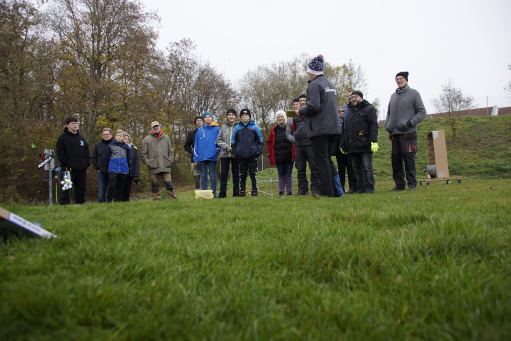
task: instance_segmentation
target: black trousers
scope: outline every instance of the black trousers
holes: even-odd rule
[[[73,184],[73,188],[71,189],[75,191],[75,200],[76,204],[82,204],[85,202],[86,184],[86,172],[77,172],[71,171],[71,180]],[[71,190],[62,190],[60,194],[59,201],[59,205],[65,205],[70,203],[70,194]],[[62,181],[64,177],[64,173],[62,173]]]
[[[349,188],[356,191],[357,189],[357,182],[353,168],[351,159],[350,155],[341,153],[340,149],[336,147],[336,153],[335,153],[337,164],[337,168],[341,183],[344,192],[345,189],[346,171],[348,175]]]
[[[306,173],[307,161],[309,164],[309,168],[311,172],[311,191],[315,192],[319,192],[320,188],[320,184],[319,173],[312,148],[312,146],[301,146],[299,147],[295,147],[295,157],[296,159],[295,166],[297,170],[298,188],[303,191],[308,191],[308,183]]]
[[[221,158],[220,190],[219,195],[217,195],[221,198],[225,198],[227,189],[227,181],[229,169],[231,165],[231,169],[233,181],[233,196],[239,196],[240,175],[239,164],[238,159],[232,158]]]
[[[392,136],[392,152],[391,156],[393,173],[393,179],[397,187],[401,189],[405,189],[406,183],[404,179],[406,170],[406,180],[409,186],[417,186],[416,173],[416,163],[415,163],[417,148],[417,134],[415,133],[405,135],[401,134]],[[404,164],[404,170],[403,167],[403,162]]]
[[[331,157],[335,152],[335,148],[338,148],[338,144],[339,134],[334,134],[332,135],[326,135],[315,137],[310,139],[312,148],[320,176],[321,186],[320,195],[330,197],[334,197],[333,178],[338,175]]]
[[[128,174],[122,174],[113,172],[109,172],[109,183],[107,195],[107,202],[111,202],[114,199],[116,203],[122,201],[123,197],[124,185],[127,175]]]
[[[357,181],[357,189],[356,187],[358,193],[374,193],[374,172],[372,164],[372,155],[371,151],[366,153],[354,153],[349,155],[352,157],[353,167]]]
[[[257,193],[258,189],[257,182],[257,157],[252,157],[250,158],[239,158],[239,163],[240,185],[240,190],[245,192],[246,186],[247,170],[249,172],[252,184],[252,192]]]
[[[129,202],[131,189],[132,183],[134,178],[128,175],[127,174],[126,179],[124,184],[122,201],[127,202]]]

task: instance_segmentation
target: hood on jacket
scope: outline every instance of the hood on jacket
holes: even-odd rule
[[[251,120],[248,120],[250,121],[246,123],[246,124],[242,122],[244,121],[239,121],[238,125],[242,126],[247,127],[254,125],[255,127],[255,121]]]
[[[358,109],[366,106],[372,104],[367,101],[368,100],[363,100],[363,101],[357,104],[357,105],[352,107],[352,109]]]
[[[78,129],[75,135],[74,133],[73,135],[72,131],[71,133],[67,127],[65,128],[64,129],[64,133],[65,133],[71,136],[76,136],[80,134],[80,130]]]
[[[216,127],[214,126],[218,127],[218,123],[214,121],[211,121],[213,122],[209,125],[203,124],[203,127]]]

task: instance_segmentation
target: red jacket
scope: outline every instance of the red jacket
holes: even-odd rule
[[[268,155],[270,162],[271,167],[276,165],[275,156],[275,128],[279,125],[275,125],[270,131],[270,133],[266,143],[268,151]],[[295,161],[295,145],[296,144],[292,143],[291,151],[292,155],[292,160]]]

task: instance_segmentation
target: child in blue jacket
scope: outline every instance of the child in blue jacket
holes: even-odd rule
[[[242,121],[237,125],[233,132],[232,147],[233,153],[239,160],[240,182],[240,196],[246,196],[245,187],[246,189],[247,168],[251,178],[252,186],[251,196],[257,196],[258,192],[257,179],[257,158],[262,154],[263,146],[263,138],[259,129],[251,118],[250,109],[242,109],[240,112]]]
[[[217,123],[213,119],[212,114],[207,110],[203,115],[203,119],[204,125],[196,131],[193,153],[193,157],[194,165],[196,166],[200,165],[201,175],[201,189],[206,191],[207,187],[208,173],[209,173],[211,189],[215,198],[217,197],[217,188],[216,165],[218,160],[217,156],[220,150],[216,143],[217,138],[220,130]]]

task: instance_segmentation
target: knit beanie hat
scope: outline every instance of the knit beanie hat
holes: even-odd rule
[[[321,54],[316,57],[313,58],[309,63],[307,68],[307,72],[316,75],[322,75],[324,70],[324,58]]]
[[[232,109],[228,109],[226,114],[232,113],[236,116],[237,115],[236,110],[231,108]]]
[[[211,116],[212,119],[214,117],[212,115],[209,111],[205,111],[202,118],[203,118],[203,121],[207,115]]]
[[[305,94],[301,94],[298,99],[304,98],[307,99],[307,96]]]
[[[409,72],[400,72],[394,77],[397,78],[399,76],[403,76],[408,82],[408,78]]]
[[[353,96],[354,94],[360,96],[363,100],[363,93],[360,91],[356,90],[355,89],[352,93]]]
[[[201,119],[202,121],[203,117],[201,116],[197,116],[196,118],[195,116],[194,123],[195,125],[197,121],[197,119]]]
[[[251,114],[249,109],[242,109],[240,112],[240,118],[243,114],[247,114],[251,119]]]
[[[294,105],[295,102],[299,102],[299,98],[294,98],[292,102]]]

